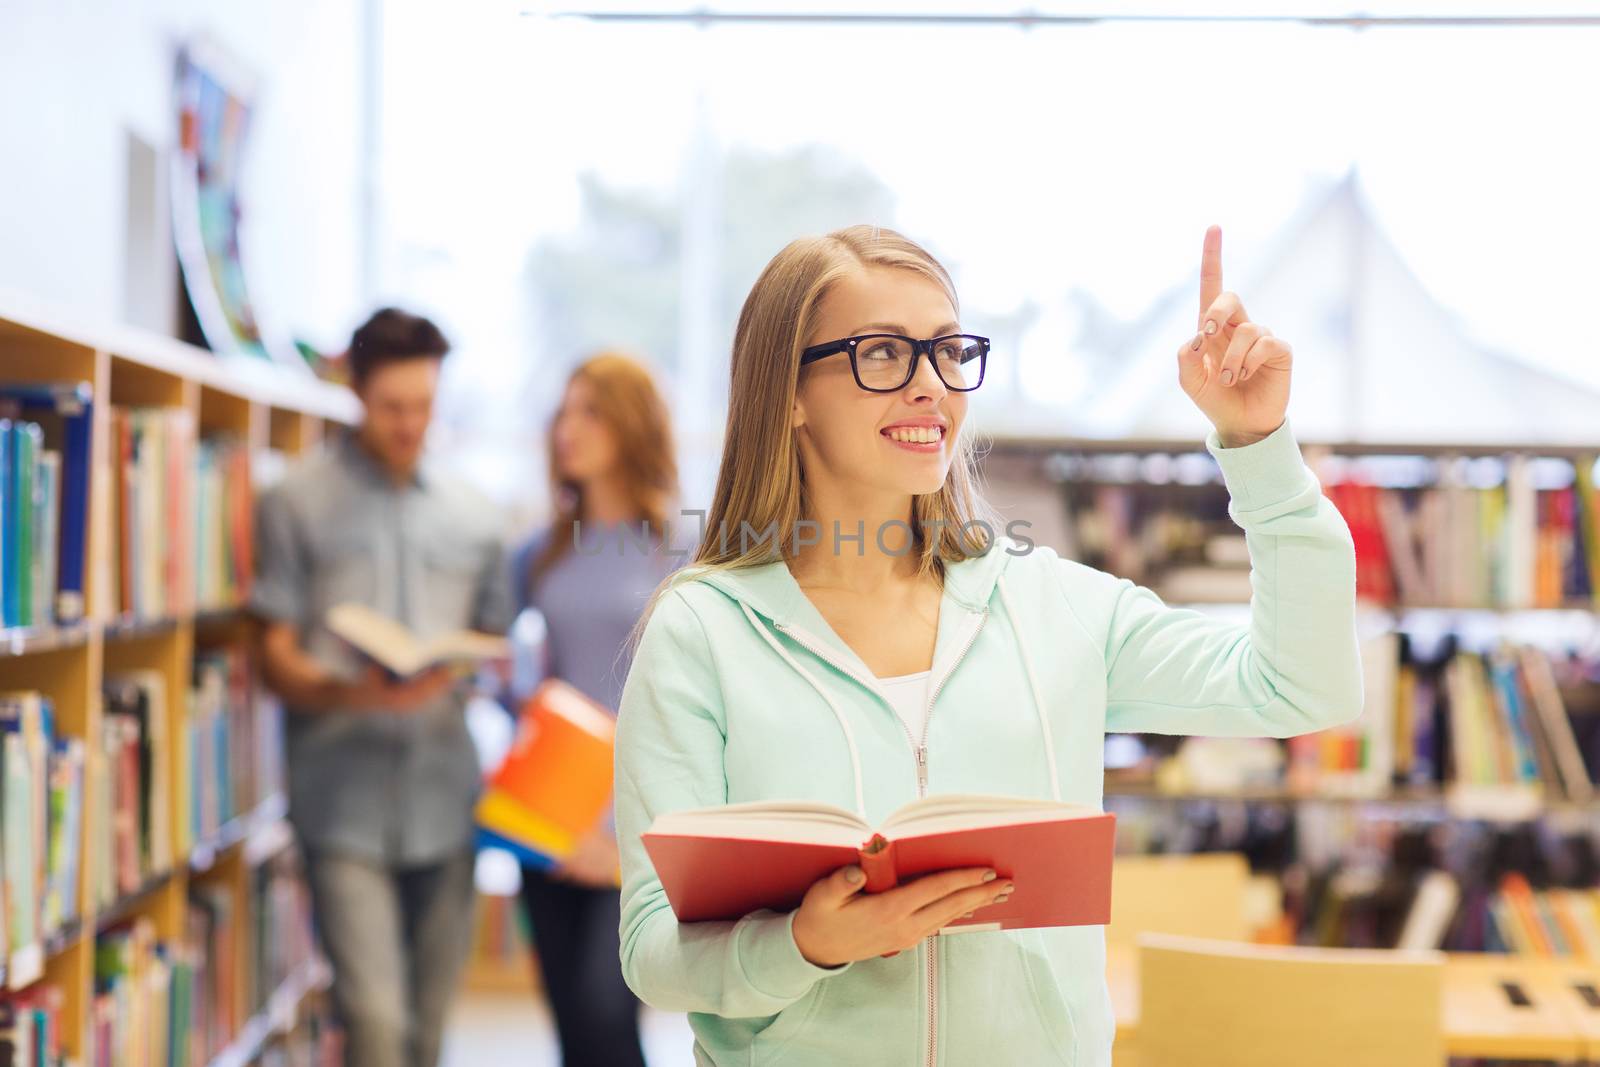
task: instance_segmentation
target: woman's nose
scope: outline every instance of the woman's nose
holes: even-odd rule
[[[942,399],[949,392],[937,373],[931,357],[919,352],[913,375],[907,386],[912,395],[912,399],[921,399],[925,397],[932,400]]]

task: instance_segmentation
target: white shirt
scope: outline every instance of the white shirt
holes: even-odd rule
[[[928,693],[931,671],[926,670],[912,674],[876,679],[888,698],[895,712],[905,725],[911,737],[920,743],[926,721]]]

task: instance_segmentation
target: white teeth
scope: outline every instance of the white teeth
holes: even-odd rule
[[[933,426],[923,427],[899,427],[889,430],[886,434],[893,440],[904,443],[936,443],[942,441],[943,433],[942,428]]]

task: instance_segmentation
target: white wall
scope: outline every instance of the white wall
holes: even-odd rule
[[[172,77],[177,46],[200,32],[236,56],[259,78],[243,184],[247,270],[261,318],[327,348],[341,347],[351,325],[366,310],[361,276],[362,218],[363,4],[361,0],[0,0],[0,286],[104,318],[127,319],[125,250],[128,133],[166,149],[173,141]]]

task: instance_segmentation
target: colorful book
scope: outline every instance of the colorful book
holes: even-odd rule
[[[1575,538],[1575,549],[1583,558],[1589,581],[1589,590],[1593,604],[1600,609],[1600,498],[1597,494],[1593,474],[1597,460],[1593,456],[1580,458],[1574,465],[1577,520]]]
[[[1573,729],[1572,722],[1561,696],[1549,659],[1533,648],[1523,648],[1520,652],[1521,674],[1531,706],[1550,748],[1558,784],[1569,800],[1581,803],[1587,803],[1594,795],[1594,787]]]
[[[541,684],[523,705],[511,750],[488,782],[475,812],[481,841],[486,844],[509,849],[526,863],[542,867],[561,862],[599,824],[612,798],[615,719],[606,709],[566,683],[552,679]]]
[[[8,572],[7,611],[16,626],[29,627],[36,625],[33,604],[34,532],[35,514],[38,506],[34,476],[38,453],[42,448],[42,432],[37,424],[18,421],[13,423],[14,438],[11,457],[14,468],[12,510],[8,518],[14,552]]]
[[[33,784],[26,743],[20,730],[8,727],[0,736],[0,773],[3,777],[3,789],[0,793],[0,825],[3,829],[5,847],[3,859],[6,911],[7,940],[14,952],[38,943],[37,914],[34,878],[34,855],[32,842]]]
[[[1501,653],[1490,658],[1488,668],[1495,698],[1495,706],[1505,723],[1506,748],[1509,755],[1512,772],[1509,778],[1514,781],[1539,782],[1541,778],[1532,726],[1527,711],[1523,705],[1514,662]]]
[[[44,914],[45,928],[54,929],[79,918],[79,882],[82,859],[85,765],[85,746],[80,738],[63,737],[55,739],[49,774],[50,801],[49,836],[47,848],[48,883]]]
[[[1527,880],[1522,874],[1513,872],[1503,876],[1501,883],[1501,895],[1507,903],[1512,921],[1517,932],[1514,938],[1519,943],[1519,951],[1532,955],[1547,957],[1553,956],[1555,951],[1538,911],[1533,892]]]
[[[15,437],[13,420],[0,417],[0,628],[20,627],[19,606],[16,596],[16,586],[20,581],[17,554],[15,515],[19,507],[14,458]]]
[[[59,531],[61,456],[59,452],[46,449],[39,454],[35,470],[36,497],[37,501],[33,538],[34,550],[33,586],[34,624],[42,627],[56,622],[56,606],[59,578]]]
[[[137,827],[137,870],[140,876],[168,869],[172,863],[169,745],[167,739],[168,699],[165,676],[158,671],[135,671],[105,679],[106,719],[130,719],[134,727],[123,734],[124,744],[133,744],[133,763],[126,776],[134,780],[122,784],[136,805]]]
[[[93,408],[91,389],[87,381],[46,384],[11,383],[0,386],[0,410],[16,417],[26,417],[41,425],[47,446],[61,455],[58,516],[59,540],[54,549],[58,562],[53,611],[55,621],[67,625],[83,618],[92,442]]]

